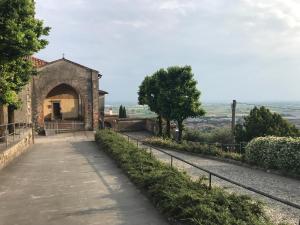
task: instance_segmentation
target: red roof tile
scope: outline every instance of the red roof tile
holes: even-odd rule
[[[31,60],[29,61],[33,61],[32,62],[36,68],[39,68],[44,66],[49,63],[45,61],[32,56],[27,56],[26,59]]]

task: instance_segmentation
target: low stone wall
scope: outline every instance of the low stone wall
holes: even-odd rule
[[[125,119],[116,119],[112,124],[112,128],[120,132],[140,131],[142,131],[146,130],[150,132],[155,134],[158,130],[157,125],[155,119],[149,119],[131,118],[127,118]]]
[[[137,119],[132,118],[128,119],[118,119],[116,122],[116,129],[121,132],[130,131],[138,131],[145,130],[145,119]]]
[[[10,163],[16,158],[28,150],[28,148],[33,142],[33,138],[32,131],[30,128],[29,130],[25,132],[22,139],[18,142],[8,148],[7,149],[0,152],[0,170],[7,166]]]

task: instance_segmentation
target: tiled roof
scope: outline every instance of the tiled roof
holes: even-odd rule
[[[39,68],[44,66],[49,63],[45,61],[32,56],[27,56],[26,59],[31,60],[29,61],[33,61],[32,62],[36,68]]]

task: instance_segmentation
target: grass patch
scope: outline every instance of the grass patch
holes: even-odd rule
[[[132,181],[147,194],[149,198],[160,211],[172,221],[176,221],[186,225],[273,225],[266,216],[264,212],[262,204],[247,196],[227,193],[223,189],[217,188],[209,189],[202,179],[196,182],[191,180],[189,176],[157,160],[144,151],[138,148],[133,144],[127,142],[121,135],[109,130],[101,130],[96,133],[95,138],[101,149],[108,153],[127,174]]]
[[[224,158],[231,159],[239,161],[244,161],[244,156],[245,155],[234,152],[226,152],[222,150],[218,147],[214,145],[202,144],[203,143],[192,142],[182,141],[181,143],[177,143],[176,141],[169,139],[165,139],[157,137],[150,137],[152,138],[147,138],[144,142],[147,144],[155,146],[169,149],[173,149],[185,152],[189,152],[218,157],[220,158]]]

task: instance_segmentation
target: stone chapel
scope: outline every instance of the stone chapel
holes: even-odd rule
[[[22,102],[21,106],[14,114],[14,121],[19,122],[34,123],[36,126],[43,127],[46,122],[53,121],[79,121],[83,123],[85,130],[95,130],[103,125],[104,121],[104,113],[105,95],[108,93],[99,89],[99,82],[102,76],[98,71],[79,64],[64,58],[50,62],[45,61],[34,57],[27,58],[32,61],[37,68],[38,74],[32,78],[29,84],[25,86],[19,95]],[[0,118],[0,124],[4,124],[8,122],[7,117],[7,109],[2,106],[2,118]]]

